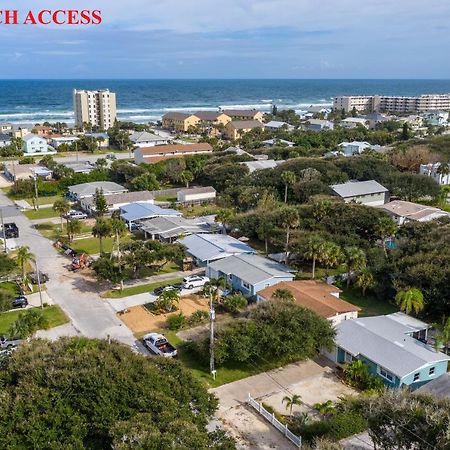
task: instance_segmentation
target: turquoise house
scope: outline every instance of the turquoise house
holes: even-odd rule
[[[400,312],[388,315],[362,318],[344,321],[336,326],[336,347],[333,352],[325,354],[329,358],[339,364],[350,363],[357,359],[364,361],[368,365],[370,373],[380,377],[387,386],[395,388],[405,386],[415,389],[437,378],[447,372],[447,368],[450,357],[441,352],[436,351],[426,343],[429,325]]]

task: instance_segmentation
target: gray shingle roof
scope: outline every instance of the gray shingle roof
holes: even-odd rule
[[[167,217],[157,217],[143,221],[142,229],[148,233],[158,235],[165,238],[171,238],[180,236],[182,234],[186,234],[207,232],[208,230],[205,224],[201,224],[195,219],[186,219],[182,217],[177,217],[169,216]]]
[[[408,335],[416,330],[415,327],[402,323],[398,319],[387,316],[375,316],[344,321],[336,326],[337,333],[336,342],[338,346],[355,356],[361,355],[381,366],[401,378],[415,371],[424,366],[432,365],[436,362],[450,360],[449,356],[439,352],[435,352],[432,348]]]
[[[259,128],[263,128],[264,126],[262,123],[256,120],[239,120],[235,121],[229,122],[234,129],[244,129]]]
[[[377,193],[383,193],[388,192],[388,189],[383,186],[373,179],[368,181],[350,181],[346,183],[333,185],[331,187],[340,197],[347,198],[356,196],[367,195]]]
[[[241,254],[225,258],[210,264],[209,267],[215,271],[219,271],[226,274],[232,274],[252,285],[260,283],[275,277],[284,278],[291,276],[293,278],[293,270],[286,266],[263,257],[256,255]]]
[[[164,138],[155,134],[147,132],[148,131],[139,132],[135,131],[130,137],[130,140],[135,143],[148,142],[154,142],[167,141],[167,138]]]
[[[125,205],[120,208],[121,212],[121,216],[127,221],[132,221],[143,220],[148,219],[153,217],[168,216],[181,216],[181,212],[171,209],[165,209],[153,204],[147,203],[141,203],[137,202]]]
[[[202,261],[209,261],[230,256],[237,254],[248,253],[256,253],[251,247],[240,241],[230,236],[222,234],[206,234],[198,235],[194,234],[180,240],[180,243],[187,247],[187,251],[196,258]]]

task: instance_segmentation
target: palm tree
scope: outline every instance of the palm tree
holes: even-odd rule
[[[316,278],[315,277],[316,260],[322,258],[324,254],[323,250],[323,246],[325,242],[323,238],[316,234],[310,236],[306,243],[306,247],[304,255],[307,259],[312,260],[312,279]]]
[[[321,403],[317,403],[313,406],[324,418],[332,414],[335,410],[334,404],[333,404],[332,400],[328,400],[326,401]]]
[[[162,292],[155,303],[156,308],[163,312],[171,312],[176,310],[176,306],[179,302],[180,298],[180,293],[175,290],[167,290]]]
[[[364,269],[366,266],[366,257],[364,251],[357,247],[353,246],[344,248],[344,258],[347,269],[347,287],[349,287],[351,274],[354,270],[358,269]]]
[[[264,240],[265,248],[265,252],[267,256],[268,253],[268,243],[270,236],[272,236],[274,229],[274,225],[269,219],[265,218],[263,218],[259,225],[257,229],[257,232],[259,239]]]
[[[281,300],[294,301],[295,299],[294,295],[292,293],[289,289],[285,288],[279,288],[274,291],[274,292],[271,297],[272,298],[277,300]]]
[[[302,404],[301,397],[300,395],[294,394],[291,397],[287,396],[285,396],[282,400],[282,404],[286,403],[286,409],[290,408],[289,409],[290,411],[290,415],[292,415],[292,410],[294,405],[300,405]]]
[[[296,181],[296,176],[294,172],[290,171],[286,171],[282,172],[281,177],[282,180],[285,185],[285,189],[284,202],[287,203],[288,193],[288,187],[293,185]]]
[[[18,264],[21,268],[22,274],[22,282],[25,283],[26,279],[26,267],[29,262],[34,258],[34,256],[30,251],[29,247],[27,246],[20,246],[17,251],[16,258]]]
[[[368,289],[369,289],[374,286],[375,282],[373,274],[368,270],[362,270],[358,275],[356,279],[356,286],[362,290],[363,297],[364,296],[365,296],[367,288]]]
[[[112,235],[112,229],[110,221],[106,219],[99,217],[97,219],[92,231],[93,236],[98,238],[99,240],[99,244],[100,254],[103,254],[103,239]]]
[[[289,261],[288,260],[288,253],[290,237],[290,233],[291,229],[296,228],[300,226],[300,218],[297,209],[291,207],[287,207],[282,210],[280,215],[281,217],[281,222],[286,231],[285,252],[285,262]]]
[[[225,235],[226,233],[227,225],[231,220],[234,216],[234,214],[233,210],[227,208],[223,208],[216,212],[216,214],[215,221],[223,224]]]
[[[344,370],[344,373],[346,380],[350,381],[351,384],[357,383],[368,375],[368,367],[363,361],[358,359],[359,360],[355,360],[349,364],[347,366]]]
[[[423,293],[419,289],[415,288],[410,288],[410,289],[399,291],[396,295],[395,300],[401,311],[405,312],[406,314],[410,314],[412,311],[416,314],[423,310],[425,306]]]
[[[341,247],[333,242],[329,241],[325,241],[322,246],[322,254],[320,260],[327,268],[336,267],[342,262],[343,256]]]
[[[446,354],[448,354],[448,349],[450,341],[450,316],[444,323],[444,325],[440,326],[436,326],[439,330],[435,338],[435,347],[436,351],[440,350],[443,346]]]
[[[227,280],[223,276],[218,278],[213,278],[208,281],[203,287],[202,293],[206,296],[209,296],[211,301],[218,302],[220,295],[220,291],[226,289],[228,286]]]
[[[127,232],[127,228],[125,224],[121,218],[114,213],[110,222],[113,236],[114,236],[114,246],[117,252],[117,258],[119,266],[119,271],[122,275],[121,255],[120,240]],[[120,286],[121,290],[123,290],[123,280],[121,275]],[[114,253],[111,252],[111,259]]]
[[[194,176],[192,172],[188,170],[185,170],[180,173],[179,178],[180,182],[184,183],[186,186],[186,188],[189,188],[189,184],[194,180]]]
[[[52,209],[58,213],[60,217],[61,223],[61,234],[63,231],[63,217],[70,211],[71,207],[70,203],[66,200],[62,199],[60,200],[56,200],[53,205]]]
[[[75,234],[79,234],[81,232],[82,228],[82,223],[80,220],[76,219],[72,219],[67,221],[67,232],[69,241],[72,242]]]
[[[387,256],[386,239],[392,236],[396,233],[397,226],[393,220],[389,217],[381,217],[375,227],[375,231],[377,236],[381,239],[384,252]]]

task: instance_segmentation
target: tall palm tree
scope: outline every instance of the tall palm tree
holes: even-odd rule
[[[63,217],[70,211],[71,207],[70,203],[66,200],[64,199],[60,199],[62,200],[56,200],[53,205],[52,209],[56,212],[57,212],[60,217],[61,234],[63,231]]]
[[[176,310],[176,306],[179,302],[180,298],[180,293],[175,290],[168,290],[162,292],[155,303],[156,307],[162,312],[171,312]]]
[[[192,172],[188,170],[184,170],[180,173],[179,178],[180,182],[184,183],[186,186],[186,188],[189,188],[189,184],[194,180],[194,176]]]
[[[381,217],[375,226],[375,232],[380,239],[381,239],[384,252],[387,254],[386,241],[387,238],[396,234],[397,226],[393,220],[389,217]]]
[[[80,220],[76,219],[72,219],[67,221],[67,232],[69,241],[72,242],[75,234],[79,234],[81,232],[82,228],[82,223]]]
[[[257,232],[259,239],[264,240],[265,248],[265,252],[267,256],[268,253],[268,243],[270,236],[272,236],[274,229],[274,224],[268,219],[264,217],[263,218],[259,225],[257,229]]]
[[[290,171],[285,171],[281,173],[281,178],[285,186],[284,202],[287,203],[288,193],[288,187],[293,185],[296,181],[296,176],[294,172]]]
[[[17,251],[16,256],[17,264],[21,267],[22,275],[22,282],[25,283],[26,279],[26,266],[34,257],[33,253],[31,253],[29,247],[27,246],[20,246]]]
[[[341,247],[336,243],[329,241],[323,242],[322,249],[321,262],[328,268],[335,267],[342,263],[343,255]]]
[[[351,286],[350,285],[350,279],[351,273],[357,269],[363,270],[366,266],[366,257],[364,251],[355,246],[354,246],[344,248],[344,258],[347,269],[347,287]]]
[[[227,226],[231,220],[234,216],[234,211],[228,208],[223,208],[216,212],[216,214],[215,221],[223,224],[225,235],[226,233]]]
[[[217,303],[220,297],[220,291],[226,289],[228,286],[227,280],[223,276],[218,278],[213,278],[208,281],[203,287],[203,295],[210,297],[211,301]]]
[[[288,260],[288,254],[290,239],[290,234],[291,230],[300,226],[300,219],[299,214],[297,209],[292,207],[285,207],[281,212],[281,222],[286,231],[285,252],[285,262],[289,261]]]
[[[113,214],[110,222],[111,224],[112,233],[114,237],[114,248],[116,249],[120,275],[120,285],[121,291],[123,288],[122,265],[121,248],[120,239],[127,234],[127,227],[119,215]],[[111,252],[111,259],[113,256],[113,252]]]
[[[93,236],[99,239],[99,244],[100,254],[103,254],[103,239],[112,235],[112,229],[110,221],[106,219],[99,217],[97,219],[92,231]]]
[[[373,274],[368,270],[362,270],[358,275],[356,279],[356,286],[362,290],[362,294],[364,298],[365,295],[367,289],[369,289],[374,286],[375,282]]]
[[[423,310],[425,306],[423,293],[419,289],[415,288],[410,288],[410,289],[399,291],[396,295],[395,300],[401,311],[405,312],[406,314],[410,314],[412,311],[416,314]]]
[[[285,396],[282,400],[283,405],[285,402],[286,406],[286,409],[289,409],[290,413],[291,416],[292,414],[292,410],[294,405],[300,405],[302,404],[301,397],[300,395],[294,394],[291,397],[287,396]]]
[[[315,277],[316,260],[322,258],[324,254],[323,247],[325,242],[323,238],[319,235],[315,234],[310,236],[307,241],[305,250],[304,255],[307,259],[312,260],[312,279],[316,278]]]

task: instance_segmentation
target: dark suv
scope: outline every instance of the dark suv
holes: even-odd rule
[[[14,223],[5,223],[3,229],[3,234],[5,239],[14,238],[18,238],[19,236],[19,230],[16,224]]]
[[[28,302],[25,296],[19,296],[13,300],[12,305],[13,308],[25,308],[27,305],[28,307]]]

